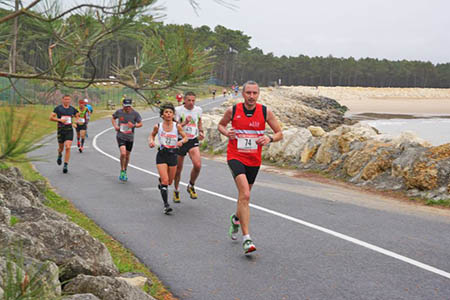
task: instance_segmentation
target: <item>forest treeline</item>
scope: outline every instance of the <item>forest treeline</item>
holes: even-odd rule
[[[95,77],[106,78],[112,75],[114,68],[132,66],[139,61],[139,51],[141,46],[140,34],[167,36],[176,35],[190,41],[198,50],[209,54],[212,58],[211,78],[218,84],[229,85],[235,82],[241,84],[249,79],[257,81],[262,85],[269,85],[281,79],[282,85],[341,86],[396,87],[417,87],[450,88],[450,63],[434,64],[430,62],[401,60],[393,61],[382,59],[365,58],[357,59],[351,58],[323,57],[310,57],[305,55],[277,57],[258,48],[251,48],[250,43],[251,37],[241,31],[229,29],[219,25],[212,29],[208,26],[194,27],[188,24],[182,25],[167,24],[156,22],[149,16],[143,16],[129,27],[128,33],[122,33],[98,45],[93,53],[93,62],[96,66]],[[39,36],[39,27],[32,21],[22,18],[18,43],[19,54],[17,67],[19,72],[32,73],[37,70],[45,70],[48,66],[48,47],[55,42]],[[64,21],[69,31],[72,23],[79,24],[81,18],[86,18],[85,23],[92,23],[93,31],[96,27],[96,19],[88,16],[73,15]],[[11,34],[11,22],[0,24],[0,36]],[[80,68],[80,77],[92,77],[92,68],[87,65],[84,69]],[[8,70],[8,56],[0,56],[0,69]],[[0,10],[0,17],[7,12]],[[165,43],[162,37],[161,43]]]

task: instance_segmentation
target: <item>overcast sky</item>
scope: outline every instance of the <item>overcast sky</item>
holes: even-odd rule
[[[272,52],[276,55],[297,56],[301,54],[312,56],[354,57],[359,58],[363,57],[382,58],[393,60],[403,59],[429,61],[436,63],[450,63],[450,0],[272,0],[226,0],[238,6],[233,10],[223,7],[212,0],[197,0],[201,7],[196,14],[187,0],[160,0],[158,4],[166,7],[164,23],[191,24],[195,27],[208,24],[212,29],[217,25],[222,25],[230,29],[240,30],[251,37],[250,46],[261,48],[265,53]]]

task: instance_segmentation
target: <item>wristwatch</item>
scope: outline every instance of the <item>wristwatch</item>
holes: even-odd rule
[[[272,143],[273,141],[273,137],[272,136],[268,136],[270,140],[269,143]]]

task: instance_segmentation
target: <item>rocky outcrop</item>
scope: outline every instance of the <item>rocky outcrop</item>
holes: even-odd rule
[[[19,291],[25,289],[38,295],[35,299],[53,299],[61,296],[61,282],[70,282],[76,278],[89,275],[95,283],[99,277],[104,284],[100,289],[105,290],[107,283],[113,284],[107,289],[114,290],[119,285],[119,291],[127,291],[132,297],[114,298],[109,294],[105,294],[101,291],[96,291],[95,286],[91,286],[89,290],[80,291],[80,295],[72,295],[63,299],[152,299],[141,290],[143,284],[152,284],[142,274],[136,275],[124,274],[120,275],[105,245],[96,239],[90,236],[88,232],[77,225],[69,221],[67,217],[50,209],[43,204],[46,200],[36,185],[24,180],[18,169],[12,168],[0,171],[0,299],[6,286],[15,285]],[[10,279],[11,272],[21,275]],[[115,276],[122,276],[118,280]]]
[[[417,137],[414,133],[404,132],[398,136],[392,136],[385,134],[379,134],[378,130],[367,125],[355,124],[347,120],[340,114],[344,109],[335,105],[331,99],[301,94],[295,94],[296,89],[281,89],[272,90],[266,89],[261,89],[261,99],[270,99],[269,107],[273,110],[278,119],[282,120],[284,139],[278,143],[273,143],[263,148],[263,158],[277,163],[281,165],[289,165],[306,170],[318,170],[362,186],[371,186],[381,190],[402,190],[411,196],[418,196],[437,201],[450,198],[450,144],[433,147],[426,141]],[[217,125],[220,118],[219,113],[223,113],[223,109],[202,117],[206,120],[204,127],[207,133],[205,143],[212,149],[226,149],[227,140],[217,132]],[[286,112],[293,112],[300,115],[289,115],[289,120],[286,119]],[[286,110],[280,110],[281,105],[287,106]],[[300,114],[312,114],[304,117]],[[331,120],[329,124],[323,125]]]

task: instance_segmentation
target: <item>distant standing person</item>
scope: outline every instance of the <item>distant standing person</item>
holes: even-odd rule
[[[83,100],[79,100],[79,116],[76,129],[77,137],[77,146],[80,153],[82,153],[84,148],[85,136],[86,138],[87,122],[88,122],[90,113],[88,108],[86,107],[85,103],[86,103],[84,99]]]
[[[223,89],[222,93],[223,91],[223,96],[225,99],[227,92],[227,90],[225,89]]]
[[[181,125],[174,122],[175,107],[170,103],[163,105],[160,109],[160,116],[164,121],[155,125],[152,132],[150,134],[148,140],[149,147],[151,148],[155,147],[155,138],[157,135],[160,144],[156,158],[156,162],[159,175],[159,183],[158,187],[161,194],[164,206],[163,212],[168,215],[172,210],[168,202],[168,186],[171,185],[174,178],[177,166],[177,148],[181,146],[188,141],[186,135],[183,131]],[[178,136],[182,136],[182,140],[178,140]]]
[[[62,104],[55,107],[53,111],[50,116],[51,121],[57,122],[57,131],[58,149],[57,164],[60,165],[62,164],[62,153],[64,149],[65,151],[63,170],[63,173],[67,173],[70,156],[71,147],[73,139],[73,128],[77,126],[78,118],[79,114],[77,109],[70,105],[71,101],[71,97],[68,95],[64,95],[61,100]]]
[[[85,104],[89,111],[89,113],[86,120],[86,138],[88,137],[87,126],[90,120],[90,118],[93,113],[93,108],[90,103],[89,105],[89,101],[86,97],[86,99],[84,99]]]
[[[234,89],[235,93],[235,96],[237,96],[239,92],[239,87],[237,84]]]
[[[178,103],[178,105],[181,105],[182,104],[183,96],[183,94],[182,96],[179,92],[176,96],[176,99]]]
[[[174,184],[174,192],[173,201],[176,203],[180,202],[179,189],[179,184],[186,154],[188,153],[194,167],[191,170],[189,183],[187,187],[187,191],[189,194],[191,199],[197,199],[198,197],[194,186],[201,169],[201,157],[199,147],[199,140],[203,140],[204,134],[201,117],[202,115],[202,108],[195,105],[196,97],[195,92],[186,92],[184,100],[184,105],[176,107],[176,113],[175,120],[182,126],[183,130],[186,134],[189,141],[182,146],[178,151],[178,161]]]
[[[212,92],[213,97],[211,98],[215,99],[216,91],[216,89],[213,89]]]
[[[281,140],[283,136],[280,126],[272,111],[265,106],[257,103],[259,95],[259,87],[257,83],[253,81],[248,81],[243,86],[242,90],[244,101],[233,106],[227,109],[218,126],[219,132],[229,138],[227,150],[227,162],[238,189],[238,197],[236,213],[231,215],[231,224],[229,230],[229,235],[231,239],[236,240],[240,225],[241,226],[243,238],[243,248],[245,254],[255,251],[256,248],[250,236],[249,230],[250,216],[250,193],[261,164],[261,160],[262,146]],[[265,135],[265,125],[266,121],[274,132],[273,136]],[[227,129],[227,125],[231,122],[231,128]]]
[[[133,147],[134,137],[134,129],[142,127],[142,119],[139,113],[132,108],[132,99],[127,98],[122,101],[123,108],[116,111],[112,116],[111,122],[117,132],[116,138],[120,151],[120,163],[121,169],[119,179],[121,181],[128,181],[127,171],[127,167],[130,159],[130,155]]]

